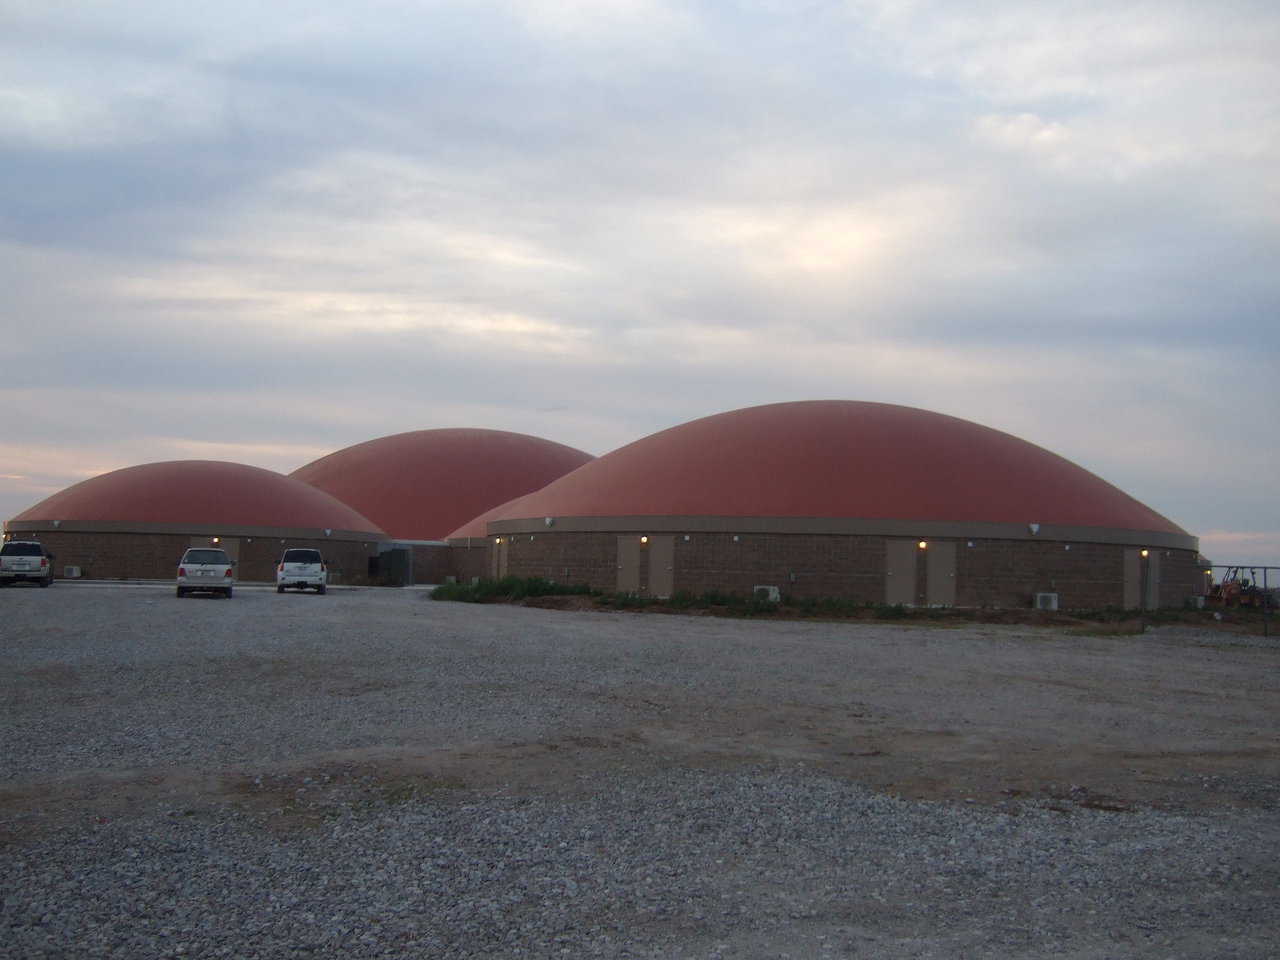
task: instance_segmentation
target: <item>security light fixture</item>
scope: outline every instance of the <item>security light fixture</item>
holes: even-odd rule
[[[928,546],[928,542],[924,540],[920,540],[917,545],[920,550],[926,550]]]

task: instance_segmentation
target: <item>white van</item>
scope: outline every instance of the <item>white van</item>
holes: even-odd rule
[[[182,599],[187,593],[206,592],[232,597],[234,582],[233,563],[225,551],[217,548],[198,548],[192,547],[185,552],[178,566],[176,596]]]

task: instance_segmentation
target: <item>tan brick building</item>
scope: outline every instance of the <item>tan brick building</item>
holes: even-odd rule
[[[1036,605],[1075,608],[1176,606],[1204,590],[1197,540],[1177,525],[1090,472],[1040,447],[987,427],[923,410],[878,403],[817,401],[755,407],[704,418],[638,440],[460,527],[449,536],[457,576],[498,575],[542,576],[608,590],[656,596],[713,591],[748,594],[761,587],[800,597],[841,596],[871,603],[1012,607]]]
[[[47,498],[6,523],[7,537],[39,539],[56,555],[55,574],[107,579],[173,579],[179,559],[189,546],[218,545],[236,561],[236,579],[243,581],[274,581],[276,564],[286,547],[315,547],[325,556],[332,583],[368,583],[371,562],[388,535],[362,515],[327,494],[297,480],[261,468],[219,461],[172,461],[125,468],[83,481]]]

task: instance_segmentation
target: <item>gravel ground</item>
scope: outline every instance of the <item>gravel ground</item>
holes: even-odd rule
[[[233,600],[174,599],[171,587],[57,583],[54,588],[1,590],[0,957],[761,957],[1273,958],[1280,921],[1280,645],[1176,628],[1139,636],[1101,637],[1022,627],[780,623],[431,603],[421,591],[336,589],[322,597],[239,587]]]

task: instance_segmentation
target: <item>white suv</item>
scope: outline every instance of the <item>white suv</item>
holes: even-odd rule
[[[327,568],[319,551],[314,549],[298,548],[290,548],[285,551],[277,567],[276,579],[278,593],[283,593],[287,587],[302,589],[313,586],[319,594],[325,594],[327,583]]]
[[[0,585],[6,585],[25,581],[38,583],[40,587],[48,587],[54,580],[53,567],[54,557],[46,551],[40,542],[11,540],[4,543],[0,550]]]
[[[234,582],[233,563],[224,550],[216,548],[198,548],[192,547],[185,552],[178,567],[176,594],[179,598],[193,592],[210,592],[232,598]]]

